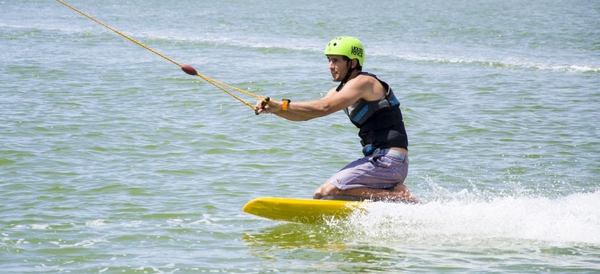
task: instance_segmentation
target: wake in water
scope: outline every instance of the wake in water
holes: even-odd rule
[[[461,64],[485,66],[489,67],[523,69],[540,70],[544,70],[562,72],[596,73],[600,72],[600,68],[592,65],[584,64],[570,64],[546,63],[527,60],[523,58],[519,58],[515,57],[507,59],[479,58],[479,59],[465,57],[435,56],[404,55],[400,57],[402,59],[412,61],[430,62],[444,64]]]
[[[514,241],[526,240],[556,243],[575,243],[597,245],[600,241],[600,191],[588,193],[577,193],[554,199],[543,197],[500,197],[492,199],[466,199],[436,200],[418,205],[379,203],[368,203],[366,213],[357,213],[346,222],[337,224],[361,239],[385,240],[396,239],[419,242],[475,242],[491,239]]]
[[[500,57],[502,53],[493,51],[486,56],[475,57],[471,55],[465,56],[450,53],[438,54],[427,52],[397,52],[393,49],[381,49],[369,53],[373,56],[398,58],[397,59],[406,61],[445,64],[461,64],[488,67],[551,71],[579,73],[600,73],[600,67],[593,63],[579,63],[575,64],[563,63],[557,63],[551,60],[532,60],[518,55]],[[134,35],[136,38],[160,44],[165,43],[182,42],[192,44],[205,44],[229,47],[238,47],[250,49],[281,50],[279,51],[321,53],[321,41],[307,40],[286,42],[270,39],[253,39],[247,38],[243,40],[221,34],[213,34],[205,33],[201,36],[176,33],[159,33],[145,32]],[[14,31],[47,32],[51,34],[68,35],[96,35],[110,39],[114,39],[113,34],[101,32],[90,32],[89,27],[75,26],[68,28],[41,26],[12,25],[0,23],[0,31]]]

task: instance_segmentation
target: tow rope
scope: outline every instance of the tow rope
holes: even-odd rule
[[[262,96],[217,80],[200,73],[190,65],[186,64],[182,64],[165,55],[137,40],[129,36],[94,17],[78,9],[62,0],[56,0],[56,1],[77,13],[108,29],[128,40],[133,43],[174,64],[181,68],[181,70],[190,75],[196,76],[202,79],[229,95],[240,102],[254,110],[257,115],[254,104],[250,103],[232,92],[237,92],[264,101],[262,102],[269,101],[269,97]]]

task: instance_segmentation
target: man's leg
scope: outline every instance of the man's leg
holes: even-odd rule
[[[315,191],[313,198],[318,199],[352,200],[363,200],[388,201],[400,202],[419,203],[418,199],[412,196],[406,185],[401,184],[396,185],[393,189],[378,189],[362,187],[343,190],[338,189],[337,187],[330,183],[326,182]]]

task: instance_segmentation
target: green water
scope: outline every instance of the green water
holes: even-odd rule
[[[410,170],[406,183],[425,205],[374,204],[368,214],[319,226],[274,223],[242,213],[244,203],[257,196],[310,197],[314,189],[338,169],[361,155],[356,130],[342,113],[303,123],[288,122],[272,116],[255,116],[253,111],[201,80],[184,74],[176,67],[52,1],[0,1],[0,272],[13,273],[234,273],[493,272],[600,272],[600,140],[600,4],[594,1],[534,1],[434,2],[382,1],[366,5],[358,0],[344,3],[244,1],[75,1],[71,3],[181,62],[191,64],[202,73],[259,94],[299,101],[322,97],[332,84],[322,50],[328,40],[337,35],[356,35],[366,44],[366,69],[390,83],[401,102],[409,136]]]

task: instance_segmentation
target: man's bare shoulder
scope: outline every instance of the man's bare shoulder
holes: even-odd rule
[[[372,100],[378,100],[385,94],[385,90],[381,84],[376,78],[366,75],[359,75],[347,83],[352,89],[360,90],[362,95],[361,97],[365,100],[371,101]]]

